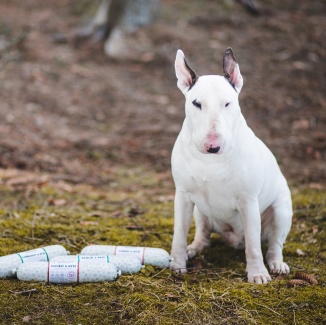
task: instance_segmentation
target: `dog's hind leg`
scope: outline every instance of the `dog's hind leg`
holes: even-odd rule
[[[262,230],[262,237],[267,238],[268,242],[268,250],[266,254],[266,259],[270,269],[271,273],[289,273],[290,271],[289,266],[283,262],[283,256],[282,251],[285,240],[290,230],[292,218],[292,206],[291,199],[289,195],[280,195],[279,199],[275,203],[270,209],[267,213],[266,217],[267,221],[265,225],[263,219]]]
[[[194,240],[187,248],[188,257],[193,258],[197,253],[210,245],[210,237],[212,230],[212,228],[209,221],[207,217],[200,212],[196,206],[195,205],[194,212],[194,216],[196,227],[196,231]]]

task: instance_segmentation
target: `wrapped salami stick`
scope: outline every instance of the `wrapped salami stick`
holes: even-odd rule
[[[69,263],[67,262],[90,263],[110,263],[116,266],[120,270],[122,274],[129,274],[138,273],[143,267],[138,258],[133,256],[116,256],[110,255],[112,256],[102,255],[68,255],[66,256],[57,256],[50,259],[50,262],[62,262]]]
[[[51,257],[62,255],[67,255],[68,253],[64,247],[60,245],[52,245],[27,251],[0,257],[0,278],[14,277],[16,275],[12,271],[16,268],[21,264],[26,263],[40,261],[45,261],[45,262],[49,261]]]
[[[138,258],[141,262],[141,264],[147,264],[164,268],[168,267],[170,261],[170,257],[167,251],[163,249],[159,248],[144,247],[124,246],[99,245],[91,245],[82,249],[80,255],[104,255],[127,256],[134,256]]]
[[[36,262],[34,263],[28,263],[20,265],[17,270],[17,276],[19,280],[26,281],[35,281],[61,284],[91,282],[95,282],[114,281],[121,273],[113,264],[107,263],[78,263],[42,262]]]

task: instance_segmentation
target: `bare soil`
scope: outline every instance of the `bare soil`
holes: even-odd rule
[[[218,2],[211,0],[197,1],[163,0],[160,20],[128,37],[132,49],[139,51],[133,60],[118,61],[107,58],[103,52],[103,44],[91,40],[81,41],[75,37],[75,30],[84,24],[94,11],[90,1],[57,0],[39,1],[1,0],[0,5],[0,167],[51,173],[54,178],[80,183],[99,185],[110,182],[110,176],[118,166],[141,166],[160,172],[169,171],[171,150],[184,118],[183,97],[177,88],[173,66],[176,50],[182,48],[190,64],[198,74],[222,74],[222,55],[229,45],[235,51],[245,82],[240,98],[241,107],[248,123],[256,133],[274,152],[286,176],[295,184],[308,183],[315,187],[323,187],[326,179],[326,95],[326,42],[326,4],[323,0],[301,1],[260,1],[261,15],[250,15],[238,2],[230,1]]]

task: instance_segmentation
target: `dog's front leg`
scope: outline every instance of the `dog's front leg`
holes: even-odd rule
[[[239,200],[238,205],[238,209],[241,215],[243,226],[245,239],[247,268],[248,281],[259,284],[265,284],[272,280],[265,266],[263,261],[263,257],[261,247],[261,218],[259,208],[258,200],[251,198],[245,198]]]
[[[174,207],[174,233],[173,237],[171,254],[172,260],[170,264],[170,269],[174,270],[181,273],[186,273],[187,251],[187,238],[189,230],[191,224],[194,205],[191,201],[190,194],[180,189],[176,189]]]

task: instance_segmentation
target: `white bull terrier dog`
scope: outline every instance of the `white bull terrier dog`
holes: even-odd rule
[[[185,96],[186,101],[185,105],[186,115],[183,125],[172,152],[172,172],[176,188],[175,199],[175,216],[170,268],[179,272],[186,272],[186,262],[209,244],[211,232],[218,232],[225,242],[235,248],[245,247],[248,281],[265,285],[271,278],[264,264],[260,240],[267,240],[268,244],[266,259],[272,273],[289,273],[289,266],[283,262],[282,248],[292,223],[292,205],[289,187],[272,153],[247,125],[239,107],[238,96],[243,84],[239,66],[235,60],[232,49],[228,48],[225,52],[223,62],[224,76],[212,75],[198,77],[194,71],[189,67],[181,50],[177,52],[175,66],[178,87]],[[187,238],[193,215],[195,220],[196,230],[194,241],[187,247]]]

